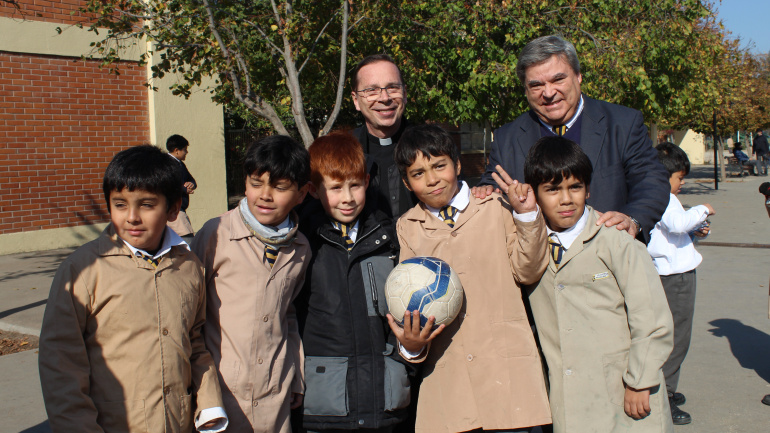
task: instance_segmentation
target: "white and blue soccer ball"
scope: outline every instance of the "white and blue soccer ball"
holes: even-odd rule
[[[413,257],[398,264],[390,273],[387,279],[385,288],[386,298],[389,310],[395,321],[402,325],[405,311],[420,311],[420,325],[424,327],[430,315],[436,317],[435,326],[443,324],[448,325],[455,319],[461,308],[463,300],[463,292],[462,285],[457,275],[446,262],[434,257]]]

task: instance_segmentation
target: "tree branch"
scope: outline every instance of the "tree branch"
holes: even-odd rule
[[[343,19],[341,35],[340,66],[337,93],[335,103],[332,112],[326,122],[319,134],[321,136],[328,134],[335,122],[341,109],[341,105],[343,100],[346,72],[347,44],[348,40],[349,0],[343,0]]]
[[[340,11],[336,11],[333,15],[330,20],[326,23],[317,36],[311,47],[305,60],[298,70],[299,75],[300,74],[309,60],[312,56],[316,47],[318,42],[325,32],[328,27],[331,23],[336,17],[339,12]],[[347,35],[345,35],[344,38],[347,39]]]

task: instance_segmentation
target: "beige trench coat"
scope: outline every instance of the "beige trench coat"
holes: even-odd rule
[[[460,432],[475,429],[510,429],[551,423],[542,364],[523,304],[520,284],[537,282],[546,265],[546,231],[542,215],[533,223],[514,222],[511,208],[498,193],[484,199],[471,198],[469,206],[460,214],[453,229],[437,218],[420,204],[401,217],[397,225],[402,261],[413,256],[433,256],[443,259],[454,269],[463,284],[465,299],[460,315],[432,344],[423,367],[423,380],[417,405],[416,432]]]
[[[264,245],[250,233],[236,208],[207,222],[194,238],[193,249],[204,265],[208,295],[207,320],[204,331],[207,347],[212,354],[220,375],[224,402],[229,419],[228,432],[290,433],[290,400],[292,392],[304,394],[303,367],[304,359],[293,302],[303,284],[305,270],[310,260],[310,249],[306,238],[299,232],[290,246],[281,248],[273,269],[264,260]]]
[[[624,232],[612,227],[596,226],[597,215],[589,206],[587,226],[566,252],[558,269],[552,259],[539,284],[531,289],[529,296],[543,352],[549,369],[550,397],[555,433],[672,432],[673,428],[663,374],[661,368],[673,348],[673,325],[672,318],[659,277],[644,245]],[[635,390],[655,387],[650,400],[651,414],[642,420],[633,420],[624,413],[624,382]]]
[[[196,418],[202,409],[223,406],[214,364],[205,346],[201,332],[205,317],[205,290],[202,267],[195,255],[183,247],[174,247],[161,260],[157,268],[134,256],[126,245],[118,239],[111,225],[96,239],[80,247],[61,264],[53,281],[42,325],[39,361],[41,383],[52,432],[191,432],[193,428],[192,408],[196,406]]]

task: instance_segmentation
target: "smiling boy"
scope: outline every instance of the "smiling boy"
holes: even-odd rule
[[[189,432],[194,424],[198,431],[222,431],[227,424],[213,361],[205,347],[202,329],[205,318],[205,290],[202,265],[177,234],[165,227],[178,214],[181,198],[180,182],[173,159],[154,146],[144,145],[124,150],[116,155],[106,170],[103,186],[111,221],[99,238],[80,247],[61,264],[53,281],[41,332],[39,365],[42,389],[51,427],[54,432],[150,431]]]
[[[207,347],[211,352],[220,377],[225,407],[230,418],[229,432],[290,433],[290,409],[301,406],[304,391],[303,368],[303,353],[293,301],[301,289],[310,254],[307,238],[298,231],[298,216],[291,210],[303,200],[308,189],[309,163],[307,149],[288,136],[269,136],[251,145],[244,158],[245,196],[236,208],[207,222],[195,237],[191,247],[204,264],[208,301],[208,317],[204,331]]]
[[[368,202],[367,192],[368,176],[364,153],[358,141],[348,133],[334,132],[315,140],[309,148],[311,167],[312,195],[318,198],[305,206],[300,226],[310,243],[312,255],[304,287],[296,302],[305,352],[306,389],[303,418],[304,427],[312,432],[359,430],[374,433],[389,433],[395,425],[405,420],[410,400],[410,384],[408,373],[415,370],[395,351],[396,341],[386,322],[385,282],[396,261],[398,250],[393,220]]]
[[[586,204],[593,170],[590,161],[577,144],[564,137],[542,137],[530,150],[525,165],[525,181],[535,189],[538,203],[548,223],[550,255],[548,266],[539,283],[528,288],[529,298],[543,353],[547,362],[550,388],[549,392],[554,432],[669,432],[673,429],[661,366],[671,353],[673,322],[660,281],[644,245],[622,231],[595,224],[600,215]]]
[[[390,316],[389,325],[402,345],[401,354],[413,362],[422,362],[422,381],[415,428],[417,432],[462,432],[476,429],[515,431],[527,431],[532,426],[550,424],[550,417],[541,360],[523,303],[520,285],[535,283],[547,265],[545,225],[530,187],[508,179],[499,181],[505,187],[510,203],[498,193],[481,199],[471,196],[467,183],[458,180],[461,169],[457,147],[450,134],[434,124],[407,128],[396,148],[396,160],[404,182],[421,202],[402,216],[397,223],[401,261],[414,256],[432,256],[446,261],[458,275],[463,285],[465,300],[458,317],[447,328],[443,325],[431,332],[435,318],[430,317],[425,327],[420,329],[418,312],[406,313],[402,330]]]

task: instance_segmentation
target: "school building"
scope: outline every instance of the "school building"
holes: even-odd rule
[[[197,92],[189,100],[172,95],[168,88],[175,76],[153,81],[159,91],[154,92],[144,85],[150,77],[149,66],[138,66],[139,55],[148,49],[146,43],[139,44],[126,52],[119,66],[120,76],[99,67],[99,60],[80,60],[91,51],[90,43],[99,39],[94,33],[75,27],[85,19],[77,12],[85,0],[18,0],[16,5],[0,1],[0,254],[35,251],[75,246],[97,237],[109,220],[101,186],[104,170],[115,153],[130,146],[149,142],[165,149],[165,139],[172,134],[181,134],[189,140],[190,146],[186,164],[198,183],[187,212],[196,230],[207,220],[227,210],[223,109],[210,101],[209,93]]]

